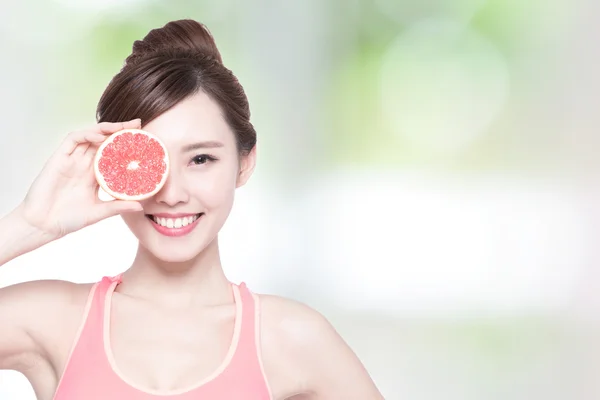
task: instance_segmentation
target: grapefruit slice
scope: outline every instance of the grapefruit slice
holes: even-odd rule
[[[158,137],[146,131],[138,129],[124,129],[112,134],[101,144],[96,153],[94,164],[95,177],[102,190],[115,199],[139,201],[153,196],[164,186],[169,172],[169,159],[166,147]]]

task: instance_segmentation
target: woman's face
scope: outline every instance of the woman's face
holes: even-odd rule
[[[255,149],[247,156],[239,158],[234,134],[224,119],[218,105],[202,91],[183,101],[142,128],[158,136],[166,145],[170,160],[170,172],[164,187],[152,198],[142,201],[144,212],[123,214],[123,219],[142,245],[158,258],[168,262],[180,262],[192,259],[206,248],[215,238],[227,219],[233,205],[235,189],[245,183],[251,174],[255,164]]]

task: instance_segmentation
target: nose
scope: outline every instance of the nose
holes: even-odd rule
[[[174,207],[180,203],[187,203],[189,200],[189,194],[185,186],[184,181],[178,173],[172,169],[169,174],[165,183],[161,190],[153,197],[157,203],[164,204],[170,207]]]

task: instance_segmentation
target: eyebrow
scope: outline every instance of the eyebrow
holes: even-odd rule
[[[194,150],[205,148],[214,148],[221,147],[225,146],[221,142],[217,141],[202,141],[204,142],[199,142],[187,145],[182,148],[183,153],[184,152],[188,152]]]

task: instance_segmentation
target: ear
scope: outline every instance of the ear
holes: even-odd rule
[[[236,183],[236,188],[244,185],[248,180],[252,174],[254,170],[256,162],[256,144],[247,155],[240,157],[240,166]]]

